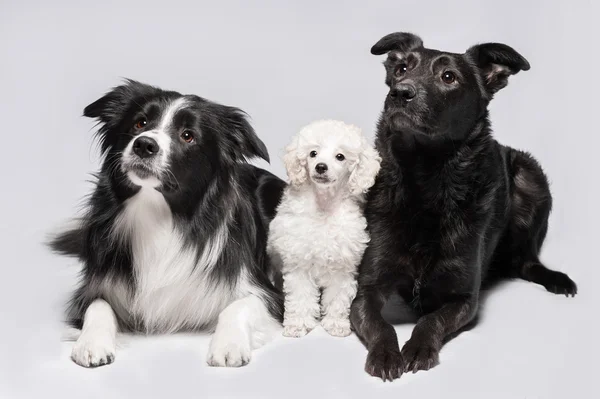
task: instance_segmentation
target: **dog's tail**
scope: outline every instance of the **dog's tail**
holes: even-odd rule
[[[57,232],[50,236],[46,243],[54,252],[64,255],[77,257],[81,259],[85,256],[85,231],[83,227],[83,221],[80,219],[73,219],[65,226]]]

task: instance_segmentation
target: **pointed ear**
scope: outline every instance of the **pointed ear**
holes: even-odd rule
[[[227,125],[233,128],[229,133],[230,134],[236,148],[244,157],[249,159],[259,157],[269,162],[271,161],[266,146],[258,137],[255,131],[248,121],[248,115],[240,109],[233,107],[225,107],[225,114]]]
[[[390,51],[394,50],[402,52],[408,52],[423,47],[423,42],[421,38],[411,33],[401,32],[395,32],[387,35],[380,39],[376,44],[372,46],[371,51],[372,55],[380,55],[388,53]]]
[[[530,65],[528,61],[516,51],[512,48],[504,44],[496,43],[486,43],[484,44],[476,45],[468,49],[466,54],[475,64],[480,70],[484,85],[489,94],[492,95],[504,87],[508,84],[508,77],[522,71],[526,71],[530,69]]]

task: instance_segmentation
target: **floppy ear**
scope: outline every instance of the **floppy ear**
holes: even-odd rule
[[[395,32],[387,35],[380,39],[376,44],[372,46],[371,51],[372,55],[381,55],[393,50],[404,52],[412,51],[412,50],[423,47],[423,42],[421,38],[411,33],[401,32]]]
[[[357,163],[349,179],[349,185],[351,193],[355,195],[366,193],[369,188],[373,186],[376,177],[379,171],[381,159],[378,152],[371,146],[367,142],[363,136],[362,141],[363,150],[359,155]]]
[[[468,49],[466,54],[475,64],[480,69],[484,85],[488,93],[492,95],[504,87],[508,84],[508,77],[517,73],[522,70],[526,71],[530,69],[530,65],[528,61],[516,51],[512,48],[504,44],[496,43],[487,43],[476,45]]]
[[[229,132],[235,146],[245,158],[249,159],[259,157],[270,163],[270,158],[266,146],[258,137],[254,129],[250,124],[248,120],[248,115],[243,111],[237,108],[225,106],[225,117],[228,128],[231,129]]]
[[[283,158],[284,163],[291,185],[297,187],[305,183],[308,177],[306,169],[306,155],[299,152],[298,143],[299,145],[299,140],[298,136],[295,136],[290,144],[285,148],[286,152]]]
[[[131,106],[135,98],[141,96],[150,91],[155,90],[155,88],[127,78],[125,84],[114,88],[99,99],[85,107],[83,115],[87,117],[96,119],[101,126],[98,130],[97,135],[100,142],[102,152],[106,152],[113,143],[111,139],[108,135],[111,129],[118,125],[121,121],[122,117]]]

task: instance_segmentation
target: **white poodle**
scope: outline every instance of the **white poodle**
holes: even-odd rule
[[[328,333],[335,336],[346,336],[350,334],[349,312],[351,303],[356,295],[356,277],[358,265],[369,240],[366,221],[363,215],[364,195],[373,184],[380,167],[380,156],[367,142],[358,127],[338,121],[325,120],[315,122],[303,128],[286,149],[284,161],[290,181],[270,227],[268,250],[272,259],[282,263],[283,285],[285,295],[284,336],[301,337],[314,328],[322,315],[321,324]]]

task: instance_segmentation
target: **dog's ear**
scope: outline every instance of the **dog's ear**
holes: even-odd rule
[[[508,84],[508,77],[522,71],[526,71],[530,69],[530,64],[525,58],[512,48],[504,44],[496,43],[486,43],[473,46],[467,50],[466,55],[479,69],[483,79],[483,83],[488,93],[492,95],[504,87]]]
[[[226,126],[230,129],[229,136],[232,140],[235,147],[245,158],[250,159],[259,157],[270,163],[270,158],[266,146],[258,137],[254,129],[248,121],[248,115],[238,108],[225,106],[224,111]]]
[[[411,33],[401,32],[395,32],[387,35],[380,39],[376,44],[372,46],[371,51],[372,55],[380,55],[385,54],[393,50],[403,52],[411,51],[423,47],[423,42],[421,38]]]
[[[127,79],[124,84],[114,88],[99,99],[84,108],[83,116],[96,119],[101,125],[97,133],[100,143],[102,151],[105,153],[112,144],[111,137],[108,137],[110,131],[120,123],[123,116],[131,106],[133,101],[137,98],[154,89],[155,88],[136,81]]]
[[[303,184],[307,181],[308,175],[306,169],[306,155],[301,153],[299,150],[299,137],[297,134],[292,140],[292,142],[285,148],[286,152],[283,158],[283,160],[286,170],[291,185],[297,187]]]
[[[363,149],[358,158],[357,163],[349,178],[349,185],[351,193],[355,195],[366,193],[370,187],[372,187],[380,168],[381,158],[378,152],[373,147],[369,145],[364,137],[362,137],[362,147]]]

